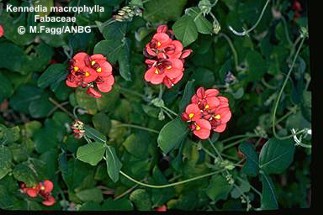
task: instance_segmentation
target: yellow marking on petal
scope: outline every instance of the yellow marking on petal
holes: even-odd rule
[[[194,114],[192,113],[191,114],[190,112],[189,117],[191,120],[194,116]]]
[[[92,62],[91,60],[91,64],[92,66],[97,63],[93,60]]]
[[[159,74],[159,70],[157,68],[154,73],[157,74]]]
[[[221,119],[221,116],[218,114],[213,117],[218,120]]]
[[[160,47],[161,46],[161,42],[158,41],[157,43],[157,47]]]
[[[198,125],[197,124],[195,130],[198,131],[202,128]]]
[[[173,67],[171,66],[167,66],[166,69],[169,70]]]
[[[42,186],[41,185],[40,190],[45,190],[45,188],[46,187]]]
[[[85,76],[88,77],[90,76],[90,73],[89,72],[85,72]]]
[[[74,65],[73,69],[76,73],[79,69],[79,67],[75,66]]]
[[[209,105],[207,103],[205,106],[205,109],[208,109],[209,107]]]
[[[100,67],[96,70],[98,73],[102,72],[102,68]]]

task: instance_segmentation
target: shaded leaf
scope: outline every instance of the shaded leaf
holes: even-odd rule
[[[93,139],[93,140],[98,142],[101,143],[105,144],[107,140],[105,135],[102,134],[102,133],[95,129],[87,125],[84,125],[85,134],[88,138]]]
[[[157,139],[158,145],[165,154],[167,153],[178,146],[185,138],[187,134],[188,130],[186,124],[179,118],[177,118],[167,123],[161,130]]]
[[[85,145],[79,147],[76,154],[78,159],[84,162],[88,163],[93,166],[97,165],[102,159],[105,151],[105,146],[103,143],[99,142],[92,142]]]
[[[119,179],[119,172],[122,166],[122,164],[117,156],[114,148],[110,146],[107,146],[106,149],[106,157],[107,171],[109,176],[112,180],[113,182],[117,182]]]
[[[180,113],[184,111],[185,111],[186,106],[190,103],[191,99],[195,92],[195,88],[194,84],[195,80],[193,79],[192,81],[188,81],[185,87],[183,95],[181,100],[179,104],[179,111]]]
[[[102,191],[98,188],[94,188],[83,190],[81,191],[76,193],[76,196],[81,200],[84,202],[92,201],[95,202],[99,203],[103,201],[103,196]]]
[[[260,178],[260,179],[262,183],[262,187],[261,204],[261,209],[266,210],[273,210],[278,209],[278,204],[273,183],[270,177],[265,173],[261,173]]]
[[[295,146],[293,140],[289,139],[285,140],[281,140],[274,138],[270,138],[265,144],[262,148],[260,152],[259,161],[259,167],[267,174],[279,174],[286,170],[293,160],[294,153],[295,149]]]
[[[212,177],[210,181],[210,185],[207,187],[206,192],[207,196],[215,202],[221,199],[226,199],[232,188],[232,184],[231,186],[224,177],[220,175],[216,175]]]
[[[52,89],[54,92],[57,88],[60,82],[62,82],[66,77],[68,73],[68,72],[65,65],[61,64],[53,64],[49,66],[45,71],[39,78],[37,83],[40,88],[44,88],[50,85],[54,87]]]
[[[246,157],[246,162],[241,170],[245,173],[250,176],[254,176],[253,177],[257,175],[259,170],[258,163],[258,154],[257,154],[253,145],[245,142],[239,145],[239,149]]]
[[[198,33],[197,28],[192,17],[187,15],[185,15],[180,18],[173,24],[172,28],[177,39],[181,41],[182,42],[184,47],[188,46],[190,44],[195,41],[198,37]]]
[[[136,189],[131,193],[129,198],[133,203],[138,211],[150,211],[152,207],[151,200],[150,201],[150,196],[146,190],[142,189]]]

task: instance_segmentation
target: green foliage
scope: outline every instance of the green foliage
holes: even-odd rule
[[[5,32],[0,37],[0,209],[14,211],[58,210],[67,211],[152,211],[165,209],[170,212],[183,211],[250,211],[309,208],[311,204],[309,197],[312,189],[310,169],[312,158],[312,138],[311,133],[312,111],[312,88],[307,27],[307,8],[301,0],[302,10],[297,12],[293,6],[294,1],[276,1],[264,8],[265,1],[204,0],[196,1],[130,0],[71,0],[58,3],[65,7],[101,6],[103,12],[59,13],[42,12],[20,13],[0,9],[0,25]],[[170,88],[145,82],[145,72],[150,68],[144,60],[156,58],[147,55],[145,47],[151,40],[159,25],[167,25],[171,38],[182,42],[185,51],[191,49],[190,55],[183,58],[183,78]],[[232,115],[223,132],[213,132],[209,139],[201,140],[193,134],[194,122],[184,122],[181,116],[199,87],[219,89],[219,96],[227,97]],[[93,98],[86,92],[90,85],[96,89],[97,82],[83,83],[77,88],[67,87],[65,80],[70,72],[70,61],[77,52],[103,55],[112,66],[114,81],[111,92],[102,92],[102,98]],[[54,185],[51,195],[56,199],[54,206],[44,206],[42,193],[35,198],[29,196],[22,186],[33,187],[45,180],[51,180]],[[54,34],[43,32],[20,34],[17,30],[19,26],[25,26],[27,31],[30,26],[53,28],[91,26],[91,32]],[[75,23],[34,22],[34,15],[62,17],[68,16],[77,18]],[[56,6],[55,1],[23,1],[9,0],[0,5],[4,7],[8,4],[16,6]],[[156,62],[153,66],[162,66],[163,61]],[[76,119],[82,123],[75,124]],[[166,50],[173,51],[171,46]]]

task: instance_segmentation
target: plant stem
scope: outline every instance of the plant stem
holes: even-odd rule
[[[238,135],[234,137],[239,137],[237,136],[243,137],[245,138],[242,138],[229,144],[224,146],[223,149],[224,150],[225,150],[234,146],[238,144],[243,141],[247,140],[254,137],[261,137],[258,135]],[[223,143],[223,142],[224,141],[220,142]],[[238,138],[234,138],[236,139]],[[225,142],[227,142],[226,140]]]
[[[230,26],[229,25],[229,30],[231,30],[235,35],[239,36],[243,36],[247,35],[256,28],[259,23],[261,20],[268,5],[270,1],[271,0],[267,0],[264,6],[258,19],[254,25],[249,29],[247,30],[242,31],[244,32],[238,32],[235,30]]]
[[[49,101],[55,105],[56,107],[60,109],[67,114],[72,118],[75,119],[74,115],[72,114],[60,104],[52,98],[50,96]]]
[[[239,71],[238,57],[237,52],[231,40],[226,34],[222,33],[219,34],[220,38],[221,36],[225,38],[225,39],[228,43],[231,49],[233,56],[235,65],[236,71]]]
[[[127,93],[140,97],[144,99],[146,98],[145,95],[139,93],[131,90],[129,90],[121,87],[117,88],[121,91],[125,91],[123,92]]]
[[[275,137],[278,139],[282,140],[287,139],[303,132],[298,132],[294,134],[283,137],[278,136],[276,132],[275,125],[276,127],[276,114],[281,97],[284,90],[290,77],[292,71],[295,65],[297,59],[299,55],[301,49],[306,38],[306,37],[301,34],[300,37],[302,39],[296,53],[291,66],[284,81],[277,98],[274,108],[272,118],[272,131]]]
[[[118,124],[120,125],[116,125],[116,127],[127,127],[134,128],[147,131],[154,133],[159,134],[159,131],[152,129],[137,125],[129,124]]]
[[[115,197],[114,200],[115,200],[119,199],[123,197],[129,193],[139,185],[137,184],[133,186],[132,187],[121,194]]]
[[[147,184],[139,181],[131,177],[122,171],[120,169],[120,174],[122,175],[129,180],[137,184],[142,186],[151,188],[158,189],[166,188],[176,186],[182,184],[188,183],[196,180],[211,176],[219,173],[225,170],[220,170],[213,172],[202,175],[188,179],[181,181],[169,184],[161,185],[157,185]]]
[[[178,116],[178,114],[173,111],[165,106],[161,107],[161,108],[169,112],[170,113],[171,113],[176,116]]]

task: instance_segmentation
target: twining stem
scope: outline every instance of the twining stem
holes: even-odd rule
[[[121,91],[125,91],[123,92],[128,93],[139,97],[145,99],[146,98],[145,95],[139,93],[134,91],[130,90],[120,87],[121,88],[117,88]]]
[[[123,197],[129,193],[139,185],[137,184],[135,185],[121,194],[115,197],[114,200],[115,200],[119,199]]]
[[[228,43],[231,49],[233,55],[235,67],[236,70],[239,71],[239,67],[238,58],[237,52],[231,40],[226,34],[222,33],[220,33],[219,36],[221,36],[225,38],[225,39]]]
[[[161,185],[157,185],[147,184],[139,181],[131,177],[122,171],[120,169],[120,174],[131,181],[132,181],[137,184],[142,186],[152,188],[159,189],[171,187],[176,186],[178,185],[187,183],[204,178],[217,174],[225,170],[223,169],[224,170],[220,170],[209,173],[195,177],[181,181],[169,184]]]
[[[282,140],[287,139],[303,132],[303,131],[298,132],[294,134],[283,137],[278,136],[276,132],[275,125],[276,127],[276,114],[281,97],[284,90],[290,77],[292,71],[295,65],[297,59],[299,55],[301,49],[306,38],[305,36],[301,34],[300,37],[302,39],[296,53],[291,66],[284,81],[279,93],[274,107],[272,119],[272,129],[274,136],[278,139]]]
[[[238,32],[235,30],[230,26],[229,25],[229,30],[231,30],[235,35],[239,36],[243,36],[247,35],[256,28],[259,23],[261,20],[268,5],[270,1],[271,0],[267,0],[264,6],[258,19],[254,25],[249,29],[247,30],[242,31],[244,32]]]
[[[167,111],[175,116],[178,116],[178,114],[165,106],[160,107],[165,110],[166,111]]]
[[[130,124],[119,124],[115,126],[118,127],[127,127],[134,128],[147,131],[154,133],[159,134],[159,131],[149,128],[144,127],[142,126]]]
[[[63,111],[67,114],[73,119],[75,119],[74,115],[72,114],[60,104],[52,98],[50,96],[49,101],[55,105],[55,106]]]

